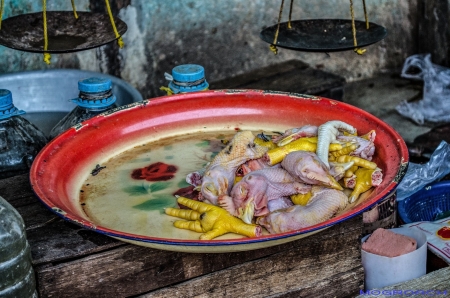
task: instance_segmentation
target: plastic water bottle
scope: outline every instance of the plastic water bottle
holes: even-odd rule
[[[78,81],[79,97],[71,100],[78,105],[54,126],[50,133],[50,138],[52,139],[71,127],[79,123],[112,109],[117,107],[116,103],[116,98],[112,91],[112,81],[106,78],[101,78],[93,77]]]
[[[160,89],[164,91],[169,95],[181,93],[185,93],[192,92],[208,90],[209,86],[208,82],[206,81],[204,69],[202,66],[194,64],[185,64],[177,66],[172,69],[172,75],[165,73],[165,77],[169,82],[168,87],[161,87]]]
[[[0,196],[0,297],[38,297],[36,290],[36,285],[34,271],[31,264],[31,256],[30,247],[27,241],[25,231],[25,226],[22,218],[15,208]]]
[[[39,152],[46,144],[47,140],[43,132],[39,130],[36,126],[21,116],[26,113],[14,106],[11,91],[4,89],[0,89],[0,179],[11,177],[16,175],[23,174],[28,172],[34,159]]]

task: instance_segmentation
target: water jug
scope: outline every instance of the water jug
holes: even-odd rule
[[[33,124],[21,116],[26,112],[14,107],[12,93],[8,90],[4,89],[0,89],[0,179],[6,178],[21,174],[28,172],[35,157],[38,153],[47,143],[47,139],[42,131],[41,131]]]
[[[169,82],[168,87],[161,87],[160,90],[166,91],[167,95],[200,91],[208,90],[209,86],[208,82],[206,81],[204,69],[202,66],[194,64],[185,64],[177,66],[172,69],[172,75],[165,73],[165,77]]]
[[[112,91],[112,80],[105,78],[92,77],[78,81],[79,97],[71,100],[78,105],[54,126],[50,133],[50,138],[52,139],[71,127],[77,124],[100,114],[117,107],[116,102],[116,97]]]
[[[31,264],[31,258],[30,247],[26,238],[24,222],[22,218],[15,208],[10,205],[6,200],[0,197],[0,297],[5,298],[14,298],[18,297],[23,298],[34,297],[38,297],[36,290],[36,285],[34,271]]]

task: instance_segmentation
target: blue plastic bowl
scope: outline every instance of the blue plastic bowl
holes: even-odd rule
[[[437,216],[447,212],[450,210],[450,181],[440,181],[442,182],[433,183],[424,187],[419,191],[404,200],[399,201],[398,206],[398,210],[400,217],[405,223],[409,223],[423,221],[431,221],[435,220]]]

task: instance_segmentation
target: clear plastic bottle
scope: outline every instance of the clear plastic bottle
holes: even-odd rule
[[[15,208],[9,204],[6,200],[0,197],[0,297],[37,297],[35,277],[31,262],[31,256],[30,247],[27,241],[25,231],[25,226],[22,218]]]
[[[50,132],[50,138],[52,139],[71,127],[77,124],[100,114],[109,110],[117,107],[116,103],[116,98],[112,91],[112,81],[106,78],[101,78],[93,77],[78,81],[79,97],[71,100],[78,105],[74,109],[56,124]]]
[[[11,177],[16,175],[23,174],[28,172],[34,159],[39,152],[47,143],[47,139],[42,131],[39,130],[36,126],[20,115],[26,113],[14,106],[11,91],[4,89],[0,89],[0,179]]]
[[[202,66],[194,64],[186,64],[177,66],[172,69],[172,75],[165,73],[165,77],[169,82],[168,87],[161,87],[160,90],[165,91],[168,95],[208,90],[209,86],[208,82],[206,81],[204,69]]]

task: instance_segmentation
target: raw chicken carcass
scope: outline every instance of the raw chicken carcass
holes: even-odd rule
[[[244,178],[234,185],[229,196],[224,195],[219,197],[219,205],[235,216],[239,217],[245,222],[250,223],[254,216],[261,216],[269,213],[268,205],[270,200],[277,200],[284,197],[299,193],[306,193],[310,191],[311,186],[296,181],[288,172],[281,168],[267,168],[260,170],[254,171],[243,177]]]
[[[342,190],[342,188],[329,172],[328,169],[322,161],[318,157],[315,153],[306,151],[295,151],[288,154],[281,163],[281,166],[287,171],[296,179],[304,183],[315,185],[327,186],[328,187],[340,190]]]
[[[251,131],[243,131],[237,133],[226,147],[220,152],[216,156],[207,167],[204,175],[201,180],[201,199],[208,203],[217,205],[217,200],[220,195],[228,195],[233,185],[236,171],[239,166],[249,160],[253,159],[257,159],[263,156],[267,149],[266,147],[260,146],[254,143],[255,137]]]
[[[259,224],[266,228],[271,233],[282,233],[297,230],[317,224],[318,224],[331,218],[346,207],[348,200],[347,196],[341,191],[319,186],[313,186],[311,191],[313,195],[306,206],[296,205],[285,209],[281,209],[270,213],[266,216],[257,218],[257,224]]]
[[[317,136],[318,132],[318,127],[316,126],[310,125],[306,125],[298,128],[294,128],[286,130],[282,135],[272,136],[272,140],[273,142],[278,144],[278,146],[283,146],[293,141],[303,137],[313,137]]]
[[[346,136],[342,135],[337,137],[337,141],[344,143],[353,143],[357,145],[357,149],[350,153],[349,155],[353,156],[357,156],[365,159],[371,161],[373,156],[375,152],[375,146],[373,142],[375,138],[375,131],[371,132],[368,139],[357,136]]]

